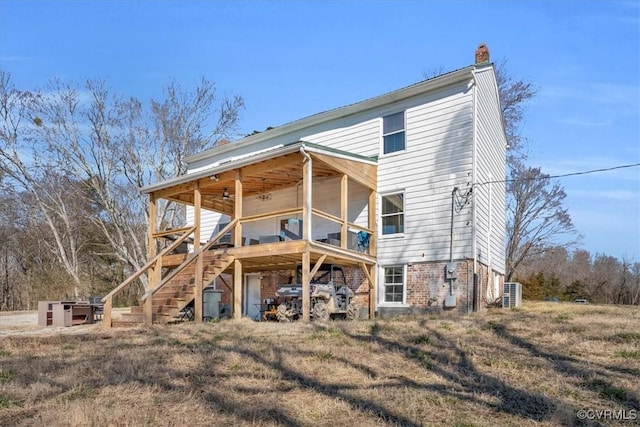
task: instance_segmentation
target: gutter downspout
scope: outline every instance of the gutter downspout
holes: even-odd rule
[[[488,260],[487,263],[488,276],[487,279],[487,287],[491,286],[493,292],[495,289],[495,284],[493,278],[491,242],[492,236],[492,217],[493,219],[492,210],[492,192],[493,185],[489,184],[488,218],[488,222],[487,239],[486,246]],[[492,180],[492,174],[490,172],[488,176],[490,183]]]
[[[473,126],[472,155],[472,188],[474,188],[477,182],[477,152],[478,132],[477,115],[478,111],[477,88],[475,77],[475,69],[472,73],[472,81],[470,82],[472,91],[473,104],[472,121]],[[471,257],[473,260],[473,269],[474,277],[477,273],[477,238],[476,234],[477,226],[477,207],[475,201],[472,201],[472,252]],[[467,286],[469,286],[469,282],[467,279]]]

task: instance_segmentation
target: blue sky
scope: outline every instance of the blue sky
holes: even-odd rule
[[[114,91],[144,99],[161,96],[161,87],[174,78],[184,86],[194,85],[202,75],[215,82],[220,94],[240,94],[246,102],[238,133],[245,134],[358,101],[412,84],[434,69],[452,70],[472,64],[477,44],[487,43],[493,62],[506,58],[511,75],[532,80],[540,91],[528,106],[522,132],[529,140],[530,163],[553,175],[640,163],[640,3],[635,1],[379,1],[323,2],[319,1],[241,2],[196,1],[0,1],[0,68],[10,72],[20,88],[41,88],[53,76],[74,82],[89,78],[106,78]],[[583,238],[582,247],[592,252],[640,261],[640,167],[562,178],[568,210]]]

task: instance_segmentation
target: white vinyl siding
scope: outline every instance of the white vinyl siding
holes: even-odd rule
[[[476,256],[480,262],[491,267],[494,271],[504,274],[505,270],[505,253],[504,244],[506,232],[505,182],[505,167],[506,139],[503,127],[497,88],[493,70],[490,66],[475,71],[477,87],[476,92],[476,143],[477,169],[476,183],[474,199],[476,210]]]
[[[308,133],[301,137],[304,141],[310,142],[366,156],[374,156],[378,155],[378,151],[380,134],[380,125],[378,117],[365,117],[363,121],[350,125],[348,120],[346,124],[340,124],[339,127],[317,133]]]
[[[254,196],[243,199],[243,215],[247,216],[286,209],[295,208],[302,199],[302,185],[273,192],[271,200],[259,200]],[[335,216],[340,216],[339,207],[340,177],[314,181],[312,190],[313,206]],[[349,222],[368,228],[368,189],[349,179],[348,186],[348,198],[349,202],[347,216]],[[280,231],[280,220],[285,218],[272,218],[264,221],[254,221],[243,225],[242,235],[247,239],[258,239],[262,235],[277,235]],[[203,209],[201,215],[202,227],[200,239],[207,242],[218,225],[230,222],[229,216]],[[339,224],[327,221],[323,222],[318,219],[313,228],[312,239],[326,239],[329,233],[335,233],[340,231]],[[193,207],[187,205],[187,224],[193,224]]]
[[[469,79],[440,89],[354,114],[341,117],[242,147],[235,151],[190,164],[190,171],[201,170],[229,157],[301,140],[366,156],[378,156],[378,195],[404,192],[404,234],[395,237],[382,235],[382,223],[378,223],[377,258],[379,265],[403,265],[408,263],[448,260],[451,235],[451,192],[457,186],[463,194],[475,183],[488,180],[487,174],[491,172],[494,180],[504,179],[504,136],[496,135],[500,122],[499,107],[487,88],[492,76],[488,73],[478,73],[479,110],[476,122],[479,143],[476,149],[478,176],[474,177],[474,127],[473,92],[470,73]],[[489,235],[488,216],[479,212],[488,209],[488,195],[483,187],[479,187],[471,202],[454,215],[454,259],[474,258],[473,247],[473,208],[477,203],[478,240],[481,234]],[[497,271],[504,271],[504,253],[502,240],[504,236],[504,188],[495,185],[492,196],[492,226],[490,241],[492,264]],[[405,150],[386,156],[382,154],[383,117],[404,111]],[[355,216],[359,224],[367,225],[366,191],[360,189],[356,199],[349,195],[349,217]],[[314,183],[314,204],[323,209],[322,197],[335,201],[336,191],[317,192],[315,187],[330,184]],[[273,200],[259,203],[255,200],[245,200],[245,216],[268,203],[277,203],[279,193],[275,192]],[[299,190],[292,190],[286,196],[294,205]],[[477,246],[486,252],[487,242],[478,241]],[[381,220],[381,205],[376,206],[376,217]],[[203,222],[208,220],[210,214],[203,214]],[[326,230],[320,229],[317,234],[324,234]]]
[[[406,152],[380,158],[378,164],[379,194],[386,194],[404,190],[404,238],[396,239],[381,237],[377,249],[378,262],[383,265],[444,260],[449,259],[451,212],[451,192],[455,186],[465,192],[472,184],[473,144],[472,96],[466,82],[429,95],[430,99],[421,104],[406,108]],[[472,257],[472,208],[469,204],[454,216],[454,259]]]

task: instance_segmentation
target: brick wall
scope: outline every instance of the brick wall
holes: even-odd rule
[[[444,301],[449,292],[449,281],[445,279],[445,272],[446,262],[438,262],[409,265],[407,269],[407,303],[412,307],[412,311],[427,311],[444,309]],[[457,296],[455,310],[462,312],[472,311],[474,304],[473,261],[457,261],[457,278],[452,285],[453,294]],[[478,287],[476,295],[476,307],[481,310],[485,305],[485,299],[488,274],[488,267],[478,263]]]
[[[398,310],[398,312],[415,312],[438,311],[444,309],[444,301],[449,291],[449,283],[445,279],[445,271],[446,261],[435,263],[414,264],[407,267],[407,303],[412,307],[408,310]],[[465,312],[473,310],[473,261],[457,261],[457,279],[453,284],[453,292],[457,297],[455,310]],[[369,305],[369,284],[365,274],[359,266],[352,268],[343,268],[348,285],[355,293],[355,301],[358,306],[366,309]],[[288,283],[294,272],[289,270],[281,271],[266,271],[261,274],[261,300],[275,298],[276,285]],[[487,295],[487,286],[491,279],[489,269],[485,265],[478,263],[478,286],[475,303],[479,310],[484,308],[488,300]],[[231,305],[231,294],[227,287],[218,279],[217,289],[222,290],[222,303]],[[224,280],[232,287],[233,283],[231,275],[224,275]],[[499,285],[501,290],[504,278],[499,277]],[[382,309],[386,313],[391,313],[396,310]]]

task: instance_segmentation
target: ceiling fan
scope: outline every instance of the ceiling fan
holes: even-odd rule
[[[231,195],[228,190],[229,190],[228,187],[224,187],[222,191],[215,194],[211,194],[209,197],[220,200],[225,201],[229,200],[230,201],[235,199],[235,195]]]

